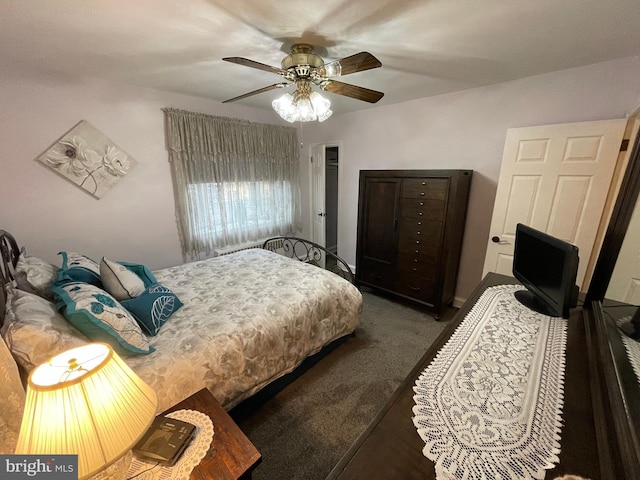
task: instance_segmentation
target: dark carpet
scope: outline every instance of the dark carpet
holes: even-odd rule
[[[355,336],[347,339],[281,391],[252,411],[237,418],[238,424],[262,454],[262,462],[253,473],[253,480],[309,480],[324,479],[372,419],[447,324],[446,320],[437,322],[423,309],[392,301],[384,297],[363,290],[364,305],[361,321]],[[450,319],[452,310],[442,318]]]

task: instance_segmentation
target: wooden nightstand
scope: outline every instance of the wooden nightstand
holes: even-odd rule
[[[261,455],[253,445],[209,391],[204,388],[162,413],[166,414],[176,410],[187,409],[202,412],[210,417],[214,427],[214,433],[211,446],[206,455],[191,473],[191,480],[227,480],[250,479],[252,471],[261,463]]]

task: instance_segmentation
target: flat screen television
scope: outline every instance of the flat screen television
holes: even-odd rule
[[[517,291],[515,295],[520,302],[533,310],[551,316],[569,318],[569,309],[576,306],[578,291],[576,281],[579,259],[577,246],[520,223],[516,227],[513,268],[513,276],[522,283],[526,290]]]

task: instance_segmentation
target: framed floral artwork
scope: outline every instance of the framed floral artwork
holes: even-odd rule
[[[101,132],[83,119],[38,158],[40,162],[98,199],[102,197],[132,169],[137,163],[134,159]]]

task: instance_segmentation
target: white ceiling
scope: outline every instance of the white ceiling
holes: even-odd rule
[[[636,0],[326,0],[318,1],[280,0],[267,2],[263,0],[2,0],[0,7],[0,71],[17,67],[42,68],[72,75],[98,77],[117,82],[222,101],[282,81],[271,73],[221,61],[226,56],[241,56],[277,67],[292,43],[301,41],[313,44],[325,61],[341,58],[364,50],[381,60],[383,67],[346,76],[339,80],[385,92],[384,98],[375,105],[384,105],[640,54],[640,2]],[[327,93],[337,114],[369,107],[368,103]],[[238,101],[243,105],[269,109],[271,100],[283,93],[279,89]]]

